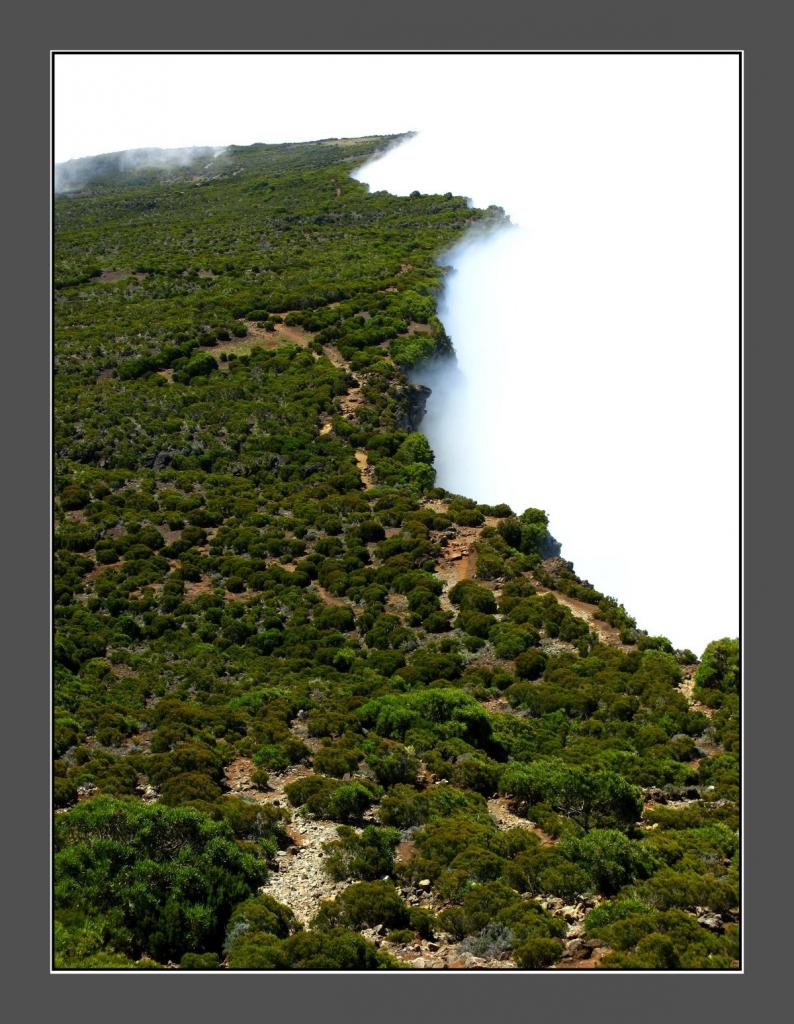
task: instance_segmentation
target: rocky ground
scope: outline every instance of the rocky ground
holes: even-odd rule
[[[314,917],[322,901],[331,899],[348,886],[348,882],[333,882],[323,869],[324,856],[323,845],[337,838],[338,833],[336,824],[330,821],[309,819],[296,811],[292,815],[292,823],[289,830],[293,845],[277,854],[277,870],[272,871],[267,883],[261,890],[291,908],[298,920],[305,925]]]

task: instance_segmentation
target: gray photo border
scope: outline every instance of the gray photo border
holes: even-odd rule
[[[14,1017],[75,1020],[216,1019],[225,1013],[348,1020],[525,1019],[542,1014],[545,1023],[569,1021],[580,1011],[595,1020],[743,1021],[766,1005],[786,1006],[786,994],[773,992],[785,983],[783,931],[787,873],[786,845],[775,840],[786,824],[779,759],[785,756],[788,688],[775,683],[775,639],[787,635],[779,545],[786,535],[782,452],[787,322],[782,310],[789,239],[780,229],[792,146],[784,104],[792,89],[785,6],[775,0],[674,0],[652,5],[629,0],[559,0],[555,4],[434,0],[405,0],[397,7],[347,0],[312,9],[247,5],[231,0],[219,7],[203,0],[168,7],[143,0],[128,8],[87,0],[78,8],[36,9],[16,10],[8,38],[6,106],[12,137],[5,162],[12,287],[6,292],[13,357],[6,363],[6,447],[14,478],[2,504],[10,566],[5,589],[11,656],[7,669],[6,784],[13,806],[5,821],[8,903],[5,1001]],[[575,974],[515,975],[446,972],[442,977],[397,975],[54,975],[49,972],[49,627],[50,353],[49,274],[50,50],[238,50],[741,50],[745,83],[745,406],[744,471],[745,821],[746,825],[744,974],[654,975]],[[114,986],[130,986],[135,976],[156,987],[129,996]],[[443,103],[443,90],[429,85],[428,102]]]

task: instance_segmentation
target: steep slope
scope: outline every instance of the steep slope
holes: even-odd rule
[[[651,967],[729,969],[737,964],[738,666],[735,641],[720,641],[698,667],[690,654],[642,632],[618,602],[598,592],[556,556],[543,511],[484,506],[434,488],[433,454],[419,428],[427,392],[407,382],[406,369],[451,349],[435,307],[444,274],[438,255],[474,222],[501,222],[501,210],[473,210],[461,197],[372,194],[347,174],[391,138],[237,148],[183,167],[126,173],[119,163],[56,201],[55,292],[55,642],[56,962],[59,966],[287,968]]]

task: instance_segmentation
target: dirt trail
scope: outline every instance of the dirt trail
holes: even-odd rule
[[[539,595],[552,594],[558,602],[566,607],[577,617],[586,621],[592,630],[596,632],[601,642],[608,645],[620,647],[624,649],[631,649],[634,645],[626,645],[621,641],[619,629],[595,617],[595,614],[598,610],[597,606],[585,602],[548,588],[538,582],[533,574],[528,574]]]
[[[334,595],[327,590],[315,581],[311,588],[316,591],[326,605],[339,607],[344,606],[349,606],[350,602],[345,598]]]
[[[525,818],[520,817],[511,811],[509,802],[506,798],[500,797],[487,800],[488,809],[500,830],[507,830],[513,828],[520,828],[533,833],[540,838],[540,846],[550,846],[555,844],[556,840],[533,822]]]
[[[363,401],[362,387],[361,383],[357,378],[353,378],[356,383],[340,399],[340,410],[343,417],[349,420],[354,420],[356,416],[357,412]]]
[[[454,527],[454,535],[445,542],[439,561],[436,566],[435,574],[440,578],[445,587],[440,597],[441,606],[445,611],[453,610],[448,592],[459,582],[466,579],[473,579],[476,572],[477,557],[475,547],[482,531],[482,527]],[[431,507],[435,511],[447,513],[447,508],[440,502],[428,502],[426,507]]]
[[[486,517],[483,525],[475,527],[455,526],[453,536],[447,540],[436,568],[436,574],[444,584],[444,590],[440,598],[442,608],[448,610],[452,608],[448,595],[449,590],[462,580],[475,579],[477,564],[476,546],[484,528],[497,526],[499,519],[494,517]],[[448,513],[448,505],[437,500],[423,503],[425,507],[440,513]],[[488,581],[481,581],[483,586],[492,587]]]
[[[349,364],[334,345],[324,345],[322,352],[334,366],[347,372],[354,382],[345,395],[341,396],[339,403],[341,415],[348,420],[354,420],[358,409],[364,401],[363,392],[363,381],[351,374]],[[369,464],[367,452],[363,449],[357,449],[354,455],[364,489],[368,490],[375,486],[375,477],[373,469]],[[330,434],[333,428],[331,421],[324,419],[321,423],[319,434],[323,436]]]
[[[476,557],[475,546],[479,538],[480,528],[472,527],[458,527],[455,535],[445,543],[436,572],[447,585],[446,589],[449,589],[461,580],[474,578],[476,570]]]
[[[335,367],[342,369],[349,370],[348,364],[337,348],[332,345],[324,345],[322,350],[324,354]]]
[[[355,458],[360,474],[363,486],[365,490],[371,489],[375,485],[374,472],[368,461],[368,456],[366,451],[358,448],[355,452]]]
[[[308,331],[298,325],[276,324],[274,333],[278,338],[298,345],[303,348],[307,347],[309,343],[315,336],[313,332]]]

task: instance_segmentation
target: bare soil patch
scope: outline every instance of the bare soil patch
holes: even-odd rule
[[[127,270],[103,270],[102,273],[92,280],[110,283],[125,280],[129,278],[134,278],[141,281],[147,277],[146,273]]]
[[[99,564],[85,576],[86,581],[90,581],[95,579],[103,573],[111,569],[119,569],[124,563],[120,560],[107,564]]]
[[[408,599],[406,595],[394,593],[390,593],[387,598],[386,603],[386,611],[391,614],[398,615],[401,619],[408,609]]]
[[[204,576],[198,581],[193,581],[185,583],[184,596],[186,600],[191,600],[203,594],[212,594],[215,588],[208,577]]]
[[[336,596],[332,594],[318,583],[315,581],[311,587],[317,592],[325,604],[329,606],[347,606],[348,602],[345,598]]]
[[[606,955],[613,950],[605,946],[598,946],[590,950],[590,955],[583,959],[572,959],[562,958],[557,964],[553,965],[553,969],[560,970],[584,970],[597,968]]]
[[[234,337],[211,346],[202,346],[202,350],[218,356],[224,353],[233,353],[237,355],[246,354],[256,347],[272,350],[286,344],[295,344],[304,349],[315,335],[296,325],[276,324],[274,331],[269,331],[254,321],[244,321],[248,331],[247,335],[243,337]]]
[[[299,325],[277,324],[274,333],[283,341],[291,342],[305,348],[314,337],[314,333],[307,331]]]
[[[238,794],[254,788],[251,779],[251,775],[255,768],[253,761],[249,758],[240,757],[233,761],[224,768],[225,785],[231,792]]]
[[[513,709],[505,697],[500,695],[481,702],[483,708],[490,713],[505,714],[513,713]]]
[[[416,854],[417,849],[416,844],[412,841],[402,841],[397,844],[395,851],[395,863],[406,863],[412,859]]]
[[[363,394],[362,390],[363,384],[360,379],[353,377],[354,383],[349,389],[346,394],[340,398],[340,409],[343,417],[349,420],[353,420],[357,412],[358,408],[363,402]]]

